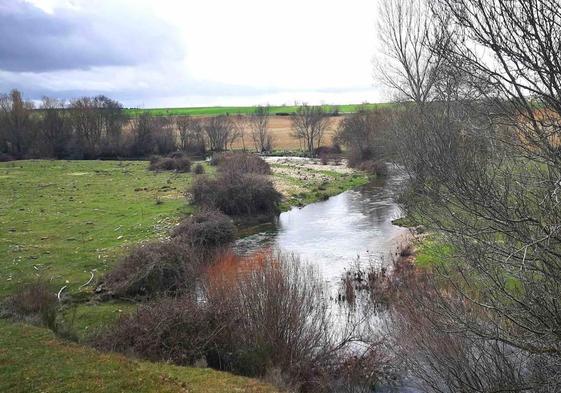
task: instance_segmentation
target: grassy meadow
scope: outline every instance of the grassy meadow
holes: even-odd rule
[[[228,107],[218,106],[213,107],[192,107],[170,108],[129,108],[125,110],[126,114],[132,117],[138,116],[141,112],[148,112],[155,116],[207,116],[230,115],[235,115],[240,114],[245,115],[250,114],[255,110],[255,106],[232,106]],[[354,104],[336,105],[340,113],[351,113],[356,112],[359,107],[363,106],[369,109],[373,109],[393,105],[390,103],[367,103],[363,104]],[[281,106],[270,106],[270,113],[274,115],[277,114],[291,114],[296,112],[298,106],[294,105],[289,106],[285,105]],[[326,110],[330,110],[334,107],[331,105],[325,105]]]
[[[65,287],[67,292],[91,292],[93,283],[112,266],[126,247],[147,239],[165,236],[170,228],[177,223],[181,216],[192,212],[196,207],[189,203],[184,195],[195,175],[191,173],[149,172],[145,161],[66,161],[33,160],[0,163],[0,229],[0,297],[7,295],[20,285],[38,278],[44,279],[57,288]],[[342,173],[326,170],[302,169],[305,177],[295,171],[282,171],[283,165],[275,164],[273,179],[285,196],[282,207],[286,210],[291,206],[308,204],[365,183],[367,179],[365,175],[354,173]],[[90,286],[82,287],[91,277],[93,271],[95,278]],[[205,163],[207,173],[212,173],[215,169]]]
[[[102,353],[76,344],[65,342],[55,337],[53,333],[47,329],[21,324],[14,324],[0,319],[0,392],[22,393],[26,392],[71,393],[103,392],[112,393],[126,392],[145,393],[151,392],[174,393],[227,393],[231,392],[270,393],[277,391],[273,387],[255,380],[204,368],[179,367],[160,363],[154,363],[131,360],[121,355]]]

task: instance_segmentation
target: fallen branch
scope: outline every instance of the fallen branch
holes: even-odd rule
[[[81,289],[84,287],[85,287],[91,283],[94,277],[94,271],[92,271],[90,272],[91,276],[90,279],[85,283],[78,288]]]
[[[67,288],[67,285],[64,286],[58,291],[57,296],[59,303],[61,300],[61,295],[63,291]]]

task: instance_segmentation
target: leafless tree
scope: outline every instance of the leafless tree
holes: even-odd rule
[[[8,94],[0,96],[0,148],[6,152],[20,158],[27,153],[33,142],[34,138],[34,126],[32,116],[33,103],[24,101],[20,92],[14,89]]]
[[[222,115],[208,118],[205,122],[204,127],[208,142],[211,151],[222,151],[226,150],[233,130],[233,125],[229,116]]]
[[[322,106],[310,106],[306,104],[302,104],[296,111],[292,117],[293,136],[304,142],[304,145],[310,157],[314,156],[318,147],[320,146],[325,133],[330,124],[329,114],[325,112]]]
[[[38,127],[39,136],[47,148],[46,155],[61,158],[65,156],[68,141],[71,137],[71,130],[67,115],[65,111],[65,105],[63,101],[56,99],[47,97],[43,97],[40,108],[41,116]]]
[[[189,116],[181,116],[176,119],[176,125],[179,136],[179,145],[181,150],[188,152],[193,152],[199,154],[203,154],[205,151],[205,143],[203,121]]]
[[[421,104],[428,100],[439,75],[439,69],[442,63],[442,59],[438,52],[431,50],[430,45],[436,43],[444,45],[448,38],[447,30],[434,22],[426,0],[382,0],[379,5],[378,34],[382,47],[382,56],[376,60],[376,70],[380,79],[386,84],[397,91],[403,98]]]
[[[248,116],[241,114],[235,115],[233,126],[234,126],[230,143],[230,149],[232,150],[234,142],[240,139],[242,146],[242,150],[246,152],[246,146],[245,139],[247,131],[250,127],[250,122]]]
[[[69,105],[70,119],[76,141],[77,146],[87,158],[94,158],[99,152],[103,144],[110,147],[118,144],[120,140],[122,128],[125,119],[123,113],[121,104],[104,96],[98,96],[96,97],[84,97],[73,100]]]
[[[270,111],[269,106],[257,106],[249,118],[249,123],[252,139],[257,152],[271,152],[273,141],[268,128]]]
[[[355,113],[349,115],[342,120],[334,136],[334,142],[346,145],[350,152],[350,161],[358,162],[371,159],[378,160],[388,158],[387,134],[390,129],[393,115],[392,110],[386,109],[378,109],[372,110],[362,107]]]
[[[145,156],[154,153],[153,123],[151,114],[146,111],[136,117],[131,119],[131,128],[133,139],[131,150],[132,155],[141,156]]]

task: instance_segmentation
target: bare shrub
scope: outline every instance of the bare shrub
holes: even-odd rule
[[[0,306],[0,316],[4,316],[18,320],[46,326],[52,330],[56,330],[57,297],[47,284],[41,281],[24,285],[4,301]]]
[[[387,163],[379,160],[368,160],[358,163],[356,166],[356,168],[362,171],[379,176],[388,176],[388,168]]]
[[[103,285],[111,295],[118,297],[151,297],[162,295],[180,293],[194,287],[201,260],[199,253],[188,246],[178,241],[161,241],[138,246],[132,249],[119,263],[116,267],[105,276]]]
[[[218,211],[208,210],[204,210],[182,220],[180,224],[173,229],[172,233],[172,237],[195,248],[209,249],[208,248],[223,246],[235,240],[236,228],[232,221],[229,217]]]
[[[336,369],[345,356],[340,352],[352,338],[344,334],[340,336],[335,332],[334,320],[329,310],[324,283],[314,268],[299,261],[296,257],[272,253],[261,253],[241,260],[227,255],[220,259],[208,269],[206,284],[207,300],[211,308],[235,322],[216,339],[217,347],[221,349],[215,354],[215,358],[209,357],[209,364],[246,375],[263,376],[269,368],[278,368],[303,390],[315,391],[325,387],[323,377]]]
[[[164,157],[156,156],[151,157],[149,165],[149,170],[154,171],[166,171],[187,172],[191,172],[191,161],[187,157],[182,154],[178,153],[171,153],[168,157]]]
[[[194,174],[198,175],[203,174],[205,173],[205,169],[203,165],[199,163],[198,163],[193,170]]]
[[[180,364],[192,364],[203,357],[209,366],[249,376],[264,376],[282,386],[301,391],[326,391],[336,383],[352,382],[355,377],[358,383],[371,386],[376,383],[384,372],[381,368],[385,362],[374,345],[361,352],[349,352],[348,345],[356,338],[352,329],[344,332],[334,329],[337,323],[330,310],[323,281],[315,269],[293,257],[272,253],[257,254],[246,258],[240,258],[230,253],[223,253],[205,272],[198,295],[185,295],[174,298],[165,298],[139,308],[135,314],[122,317],[110,331],[98,337],[95,343],[98,347],[153,360],[165,360]]]
[[[238,174],[251,173],[265,175],[270,175],[271,171],[270,166],[267,162],[257,155],[245,152],[229,152],[223,153],[214,154],[212,160],[213,165],[217,165],[221,172]]]
[[[237,216],[266,215],[272,215],[278,212],[281,199],[281,194],[276,191],[271,181],[262,175],[250,174],[241,174],[234,176],[219,176],[218,178],[200,177],[196,179],[191,189],[194,202],[204,207],[217,209],[228,215]]]
[[[181,365],[190,365],[204,357],[215,333],[216,328],[202,304],[198,303],[188,296],[183,296],[176,298],[165,298],[152,303],[140,305],[136,311],[131,315],[122,316],[110,331],[104,333],[95,338],[94,345],[100,349],[121,352],[132,356],[139,357],[155,361],[168,361]]]

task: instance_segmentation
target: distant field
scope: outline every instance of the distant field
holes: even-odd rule
[[[255,106],[237,106],[227,107],[218,106],[214,107],[195,107],[173,108],[148,108],[144,109],[138,108],[129,108],[124,111],[130,116],[137,116],[143,112],[148,112],[155,116],[214,116],[226,114],[232,115],[241,114],[250,114],[255,110]],[[366,104],[354,104],[336,105],[341,113],[349,113],[356,112],[359,107],[364,106],[370,109],[391,106],[391,103],[368,103]],[[296,112],[297,106],[270,106],[270,114],[289,114]],[[325,105],[326,110],[331,110],[334,105]]]

